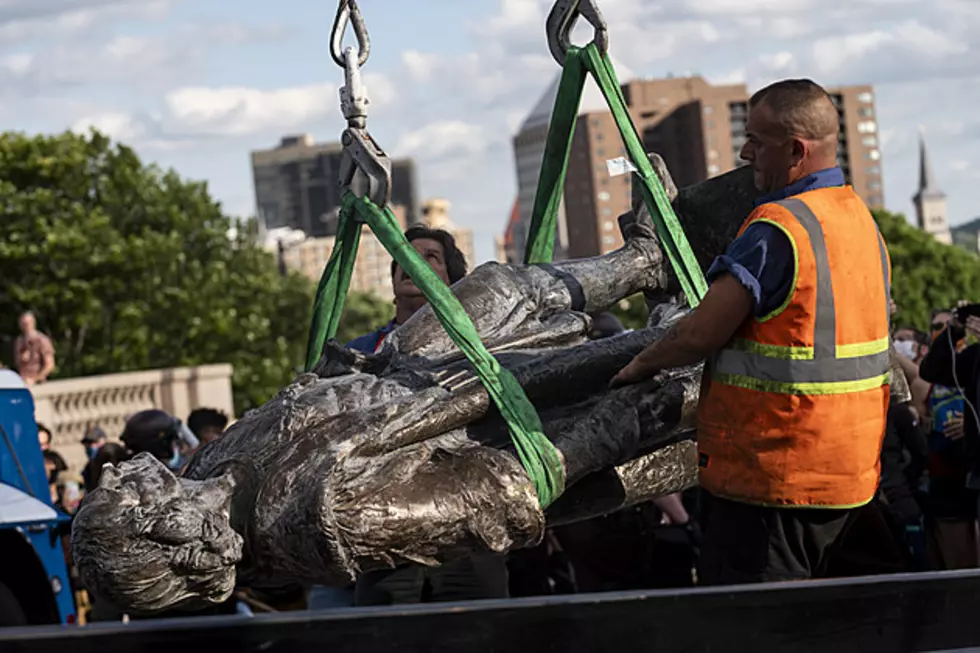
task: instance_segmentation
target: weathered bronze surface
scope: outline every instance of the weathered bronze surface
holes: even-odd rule
[[[701,366],[677,370],[640,385],[608,390],[609,378],[681,317],[676,288],[644,210],[621,217],[625,247],[602,257],[537,266],[481,265],[453,289],[498,362],[515,374],[538,409],[547,434],[562,455],[568,490],[546,513],[540,508],[529,478],[518,461],[505,428],[482,385],[427,307],[398,329],[376,355],[364,355],[330,342],[314,372],[300,376],[269,402],[239,419],[221,439],[199,450],[179,479],[158,461],[145,455],[104,471],[100,487],[89,495],[74,521],[72,551],[87,587],[125,611],[140,615],[177,607],[198,607],[227,599],[236,582],[258,586],[291,583],[346,584],[360,572],[407,563],[437,564],[474,550],[502,552],[539,543],[547,522],[562,523],[604,513],[695,485],[697,472],[693,432]],[[750,169],[741,169],[680,192],[673,202],[703,267],[730,243],[755,198]],[[589,315],[642,290],[653,307],[647,328],[589,342]],[[654,162],[672,195],[676,193],[661,161]]]

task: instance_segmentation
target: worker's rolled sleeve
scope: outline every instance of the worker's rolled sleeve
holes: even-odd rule
[[[768,223],[754,223],[732,242],[726,252],[715,260],[708,271],[706,277],[709,284],[723,274],[730,273],[751,294],[754,304],[753,312],[756,317],[763,317],[774,311],[783,304],[792,289],[795,263],[792,247],[788,238],[782,231]]]

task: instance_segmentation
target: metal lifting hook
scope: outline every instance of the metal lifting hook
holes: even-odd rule
[[[351,23],[358,44],[357,59],[358,66],[362,66],[367,62],[370,50],[370,41],[364,20],[355,0],[340,0],[331,33],[331,55],[336,64],[341,67],[345,67],[345,60],[342,42],[348,24]]]
[[[342,136],[343,149],[338,180],[342,189],[352,191],[357,197],[366,197],[379,207],[384,208],[390,199],[391,181],[391,165],[388,157],[366,129],[367,111],[369,104],[367,90],[362,83],[358,61],[353,48],[349,47],[344,50],[345,85],[340,89],[341,108],[348,125]]]
[[[571,45],[570,34],[580,14],[594,29],[593,42],[602,54],[607,53],[609,43],[607,27],[595,0],[556,0],[546,22],[546,26],[549,48],[554,58],[560,65],[564,65],[565,57],[568,49]]]

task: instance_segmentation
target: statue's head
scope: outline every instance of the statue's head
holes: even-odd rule
[[[201,481],[178,478],[162,463],[150,454],[144,453],[117,466],[105,465],[97,488],[87,496],[73,522],[72,535],[72,554],[87,587],[125,613],[148,614],[171,608],[197,608],[222,602],[230,596],[235,586],[235,566],[242,558],[243,539],[230,527],[230,507],[234,482],[230,475]]]

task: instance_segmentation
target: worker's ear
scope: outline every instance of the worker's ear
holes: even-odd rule
[[[655,153],[649,152],[647,156],[666,193],[668,199],[671,203],[677,195],[678,190],[664,161],[661,156]],[[643,203],[642,186],[644,184],[637,173],[631,173],[631,184],[632,210],[636,213],[640,208]]]
[[[790,141],[791,153],[790,151],[791,163],[794,166],[799,165],[803,160],[807,158],[811,150],[815,147],[813,143],[794,137]]]

